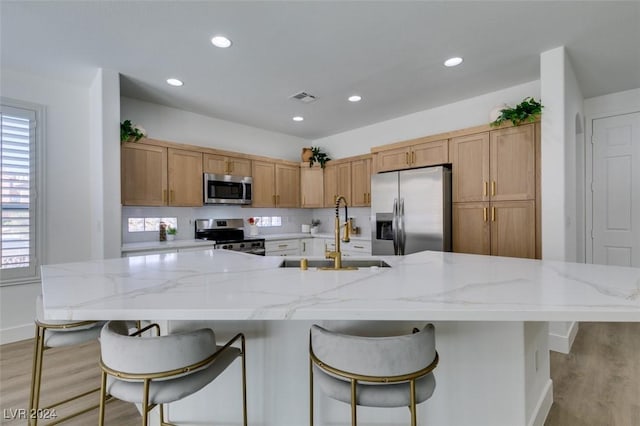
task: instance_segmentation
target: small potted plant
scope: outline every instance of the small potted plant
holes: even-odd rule
[[[172,241],[175,239],[177,232],[177,228],[176,228],[169,226],[168,225],[166,232],[166,237],[167,241]]]
[[[250,236],[257,236],[258,234],[258,225],[257,227],[258,222],[258,218],[250,217],[247,220],[247,221],[249,225],[249,232]]]
[[[325,168],[325,163],[331,159],[326,153],[322,152],[321,148],[319,147],[311,147],[311,152],[312,154],[309,160],[309,165],[311,168],[316,161],[320,164],[321,168]]]
[[[131,120],[125,120],[120,124],[121,136],[121,143],[126,142],[136,142],[142,138],[146,136],[146,130],[142,127],[136,124],[132,124]]]
[[[312,219],[311,224],[311,230],[310,228],[311,234],[317,234],[319,230],[319,226],[321,223],[322,222],[318,219]]]
[[[524,99],[521,103],[515,106],[514,108],[506,107],[500,110],[500,115],[495,120],[490,123],[491,126],[498,126],[505,121],[511,121],[514,126],[521,124],[526,121],[533,122],[539,117],[542,112],[543,106],[540,101],[536,101],[532,96]]]

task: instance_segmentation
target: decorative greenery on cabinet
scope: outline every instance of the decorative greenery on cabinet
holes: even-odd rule
[[[526,121],[531,122],[535,121],[540,115],[544,106],[532,97],[524,98],[524,100],[513,108],[505,108],[501,110],[500,114],[496,120],[490,123],[493,126],[498,126],[505,121],[511,121],[514,126],[520,125]]]

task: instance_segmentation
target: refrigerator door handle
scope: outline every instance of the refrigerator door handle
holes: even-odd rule
[[[398,229],[399,224],[398,223],[398,199],[394,198],[393,212],[392,227],[393,242],[394,250],[394,255],[398,255],[399,248]]]
[[[406,238],[404,222],[404,199],[401,197],[399,205],[399,215],[398,213],[399,218],[398,223],[399,221],[399,239],[398,237],[399,243],[399,255],[405,255],[405,248]]]

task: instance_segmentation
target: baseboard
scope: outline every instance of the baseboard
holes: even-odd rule
[[[579,326],[579,322],[572,322],[570,327],[566,335],[561,335],[549,333],[548,345],[550,350],[566,354],[569,354],[574,341],[578,331]]]
[[[24,340],[29,339],[34,337],[34,327],[33,323],[2,329],[0,329],[0,344],[6,344]]]
[[[551,405],[553,404],[553,382],[550,378],[544,388],[544,389],[540,395],[540,398],[533,411],[533,414],[527,426],[544,426],[544,423],[548,416],[551,409]]]

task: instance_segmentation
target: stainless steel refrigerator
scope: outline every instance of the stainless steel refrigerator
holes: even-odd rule
[[[389,172],[373,175],[371,185],[372,255],[404,255],[426,250],[451,251],[452,244],[451,229],[451,171],[446,165],[395,172]]]

